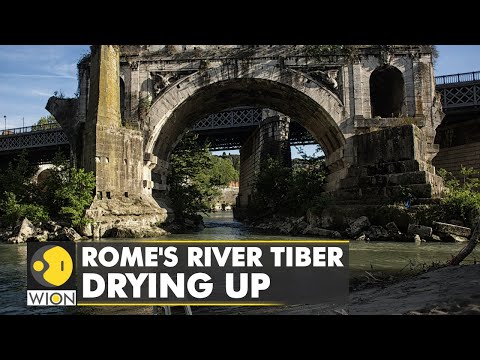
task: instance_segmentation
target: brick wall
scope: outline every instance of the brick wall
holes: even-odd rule
[[[465,144],[458,146],[447,148],[442,148],[435,158],[433,159],[433,163],[437,170],[443,168],[451,172],[455,175],[458,175],[462,164],[464,167],[472,167],[477,170],[480,170],[480,142],[475,142],[473,143]]]

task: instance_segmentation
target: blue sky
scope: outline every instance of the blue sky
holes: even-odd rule
[[[48,98],[56,91],[62,91],[67,98],[73,96],[77,89],[76,70],[76,64],[80,57],[89,51],[89,45],[45,45],[39,46],[23,45],[19,46],[7,45],[0,45],[0,129],[4,128],[4,115],[7,115],[7,128],[21,127],[24,119],[25,126],[33,125],[41,116],[45,116],[49,113],[44,109]],[[435,70],[436,75],[442,75],[480,70],[480,45],[439,45],[438,49],[440,55]]]

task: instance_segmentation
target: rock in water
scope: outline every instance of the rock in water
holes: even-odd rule
[[[36,234],[36,230],[34,225],[27,219],[29,218],[24,218],[15,228],[13,232],[13,236],[7,239],[8,244],[9,243],[23,243]]]
[[[356,241],[366,241],[366,237],[367,238],[365,234],[363,234],[361,235],[354,240]]]
[[[433,234],[432,235],[430,239],[433,241],[439,242],[443,240],[437,235]]]
[[[422,240],[420,236],[417,234],[414,235],[414,240],[415,244],[419,245],[420,243],[421,245]]]
[[[446,234],[457,235],[459,236],[468,238],[471,234],[471,229],[466,227],[439,222],[434,221],[432,224],[435,231],[441,233]]]
[[[423,238],[427,238],[431,237],[433,229],[430,227],[419,225],[413,224],[409,224],[407,233],[410,234],[414,235],[416,234]]]
[[[93,236],[92,224],[88,223],[86,224],[80,228],[79,234],[85,237],[89,237],[89,238]]]
[[[465,237],[457,235],[451,234],[447,234],[445,238],[446,241],[453,242],[468,242],[468,239]]]
[[[82,237],[72,228],[64,228],[64,232],[66,237],[71,241],[77,241],[81,239]]]
[[[81,239],[81,237],[73,228],[65,227],[63,228],[62,228],[58,231],[52,234],[52,232],[49,236],[48,240],[51,241],[77,241]]]
[[[53,221],[49,221],[45,223],[44,222],[43,226],[46,230],[53,233],[56,232],[60,231],[62,227],[55,222]]]
[[[398,235],[400,232],[396,224],[393,221],[388,223],[385,226],[386,229],[393,234]]]
[[[363,216],[358,218],[350,224],[350,227],[346,230],[348,235],[354,238],[355,237],[360,234],[361,231],[364,230],[370,226],[370,222],[368,218],[365,216]]]
[[[390,235],[388,231],[381,226],[373,225],[369,228],[369,229],[365,231],[365,234],[372,240],[382,241],[386,241],[390,240]]]

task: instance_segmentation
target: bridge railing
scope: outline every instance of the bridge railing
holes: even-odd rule
[[[42,131],[47,131],[61,129],[61,126],[57,123],[51,123],[47,124],[39,125],[34,125],[26,127],[15,128],[3,130],[0,131],[0,136],[3,135],[15,135],[35,132]]]
[[[462,73],[439,76],[435,76],[436,85],[445,85],[459,83],[469,82],[476,81],[480,81],[480,71],[479,71],[474,72]]]

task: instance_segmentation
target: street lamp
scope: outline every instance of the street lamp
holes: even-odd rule
[[[5,133],[6,131],[6,115],[4,115],[5,127]]]

